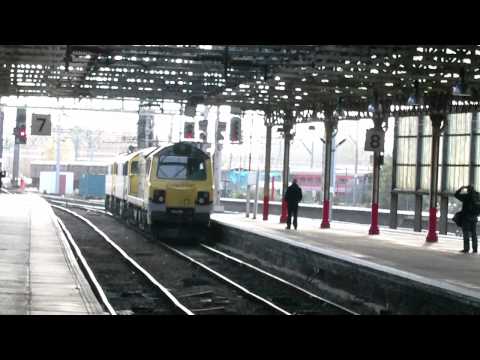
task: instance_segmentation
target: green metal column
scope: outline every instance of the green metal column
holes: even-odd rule
[[[414,225],[414,232],[421,232],[422,228],[422,219],[423,197],[421,193],[421,183],[422,169],[421,165],[422,161],[424,124],[425,119],[423,114],[418,115],[417,140],[416,170],[415,189],[415,202]]]
[[[330,181],[332,176],[332,140],[333,134],[336,130],[338,121],[338,119],[334,116],[332,111],[326,111],[326,114],[324,122],[325,132],[325,146],[324,177],[324,195],[322,213],[322,217],[321,228],[330,228],[330,206],[334,206],[330,202],[330,189],[331,185]],[[333,176],[335,176],[335,172],[333,169]]]
[[[476,150],[477,138],[476,134],[477,130],[478,112],[472,112],[472,119],[470,135],[470,152],[469,175],[469,184],[474,186],[475,182],[476,174],[477,169],[475,165],[477,160],[476,157]],[[477,191],[480,189],[476,189]]]
[[[448,123],[449,115],[447,115],[447,119],[445,129],[443,133],[443,139],[442,162],[441,181],[440,204],[439,232],[441,234],[447,234],[448,226],[448,199],[447,188],[448,168],[447,166],[449,157],[449,153],[448,149],[449,145],[449,134]]]
[[[439,150],[441,131],[443,125],[447,119],[447,115],[443,113],[432,113],[430,117],[432,124],[432,141],[430,175],[429,217],[429,222],[428,231],[426,239],[427,242],[438,242],[437,227],[437,220],[436,215],[437,211],[438,181]]]
[[[398,139],[398,128],[399,118],[397,114],[394,120],[394,139],[392,159],[392,174],[391,197],[390,221],[389,228],[396,229],[398,225],[398,220],[397,216],[398,208],[398,194],[395,190],[397,185],[396,186],[397,173]]]
[[[263,210],[263,220],[268,220],[269,212],[269,203],[270,179],[271,157],[271,150],[272,128],[272,124],[271,120],[266,116],[265,122],[266,128],[266,142],[265,159],[264,182],[264,187]]]

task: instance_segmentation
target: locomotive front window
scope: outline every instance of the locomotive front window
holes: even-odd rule
[[[157,177],[163,179],[190,180],[206,180],[206,170],[204,160],[198,158],[182,156],[173,156],[168,155],[164,156],[160,156],[158,163]]]
[[[131,167],[130,171],[131,175],[135,175],[139,173],[138,161],[134,161],[131,163]]]

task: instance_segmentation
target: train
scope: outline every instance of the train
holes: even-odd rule
[[[354,188],[360,194],[371,188],[371,173],[366,169],[360,169],[355,177],[353,168],[348,169],[336,168],[335,195],[336,200],[346,205],[353,202],[353,196]],[[289,183],[295,178],[302,189],[304,196],[303,202],[308,203],[321,203],[323,200],[323,169],[292,169],[289,174]],[[244,169],[231,169],[222,171],[222,183],[224,184],[222,196],[228,198],[245,198],[247,189],[248,170]],[[282,188],[282,171],[273,169],[270,173],[270,177],[272,181],[270,188],[271,193],[270,200],[280,200]],[[264,180],[264,172],[260,170],[260,180],[259,182],[260,192],[262,192]]]
[[[107,167],[105,205],[107,210],[143,229],[147,229],[158,234],[165,227],[184,227],[188,225],[208,227],[213,209],[214,188],[212,164],[210,155],[201,149],[201,145],[193,142],[180,142],[169,146],[148,148],[120,155]]]

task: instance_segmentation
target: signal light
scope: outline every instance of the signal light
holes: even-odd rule
[[[27,140],[26,128],[25,126],[21,126],[19,127],[14,129],[14,133],[16,142],[16,144],[26,144]]]
[[[231,119],[230,128],[230,141],[240,143],[241,141],[241,119],[238,117],[234,117]]]
[[[216,141],[218,142],[224,140],[224,137],[222,133],[223,132],[226,130],[226,122],[219,122],[218,125],[216,136]]]
[[[184,138],[189,139],[193,139],[195,136],[195,123],[191,122],[185,122],[184,127]]]
[[[208,121],[209,120],[205,119],[200,121],[199,122],[199,126],[200,134],[199,136],[202,141],[205,142],[207,141],[207,137]]]
[[[225,140],[224,139],[224,137],[221,131],[217,131],[216,138],[216,140],[217,142]]]

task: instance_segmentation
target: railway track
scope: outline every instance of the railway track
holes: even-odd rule
[[[356,313],[270,273],[207,245],[187,246],[172,245],[157,241],[149,241],[148,244],[155,249],[155,253],[162,249],[190,264],[198,270],[212,278],[239,293],[243,297],[267,309],[272,313],[288,315],[294,314],[345,315],[356,315]],[[217,301],[211,300],[215,290],[208,289],[198,289],[189,294],[177,290],[179,299],[183,297],[192,298],[197,297],[206,301],[210,298],[212,305],[218,305]],[[114,216],[103,210],[94,210],[89,206],[75,204],[74,206],[82,211],[88,212],[85,216],[96,217],[95,221],[104,216],[110,218]],[[233,298],[221,296],[223,306],[210,306],[210,312],[215,313],[225,307]],[[136,228],[128,226],[130,230],[145,238],[153,239],[150,235]],[[202,313],[201,308],[197,309],[197,313]],[[92,212],[103,215],[92,215]],[[105,223],[105,218],[100,222]]]
[[[75,203],[89,205],[104,206],[106,201],[102,200],[96,200],[92,199],[88,200],[80,198],[72,198],[63,196],[53,195],[42,194],[41,196],[48,200],[52,200],[64,202],[69,203]]]
[[[86,272],[89,280],[104,306],[110,314],[128,313],[137,314],[182,314],[193,315],[193,313],[176,299],[168,289],[161,284],[102,231],[88,220],[72,211],[53,204],[54,209],[60,210],[68,215],[60,216],[57,211],[60,225]],[[76,237],[74,238],[68,228],[75,228]]]
[[[63,206],[68,208],[69,207],[75,208],[75,207],[87,209],[94,210],[104,211],[105,207],[104,202],[96,200],[85,200],[81,199],[69,198],[59,196],[47,195],[41,195],[44,199],[53,204]]]
[[[118,232],[112,236],[112,228],[109,229],[110,234],[106,234],[107,230],[101,230],[87,218],[68,209],[52,205],[60,218],[69,226],[74,225],[72,219],[79,220],[84,224],[78,224],[72,233],[72,237],[81,237],[79,246],[84,251],[90,252],[90,256],[84,255],[88,262],[95,261],[92,265],[92,272],[101,271],[98,282],[105,290],[105,295],[109,300],[113,295],[112,308],[122,307],[122,313],[139,314],[164,314],[177,313],[167,309],[163,302],[158,310],[156,302],[151,302],[148,307],[143,303],[144,298],[152,299],[155,295],[151,293],[151,286],[136,286],[136,282],[143,281],[141,278],[122,273],[111,252],[105,252],[105,247],[111,247],[115,245],[124,253],[123,259],[128,257],[139,265],[129,267],[134,271],[140,267],[144,269],[143,274],[148,273],[150,280],[154,279],[157,284],[161,284],[179,302],[192,314],[272,314],[283,313],[275,305],[259,301],[253,301],[242,293],[239,289],[219,282],[189,266],[186,266],[185,261],[179,259],[153,244],[145,242],[144,237],[131,230],[119,227],[117,221],[110,217],[106,218]],[[87,242],[84,234],[94,227],[103,240],[102,246],[92,244],[102,242],[98,237]],[[131,302],[120,299],[118,293],[126,293],[133,296]],[[94,217],[90,209],[86,209],[86,216]],[[121,246],[117,243],[121,242],[120,238],[124,241]],[[108,263],[113,263],[109,270]],[[115,307],[114,301],[120,302]],[[115,281],[118,276],[120,281]]]
[[[356,313],[346,308],[325,299],[295,285],[279,277],[204,244],[200,244],[196,247],[173,246],[163,243],[159,243],[160,246],[164,247],[197,266],[215,275],[227,282],[233,281],[238,284],[242,284],[252,296],[267,299],[271,303],[282,309],[282,313],[286,315],[356,315]]]

